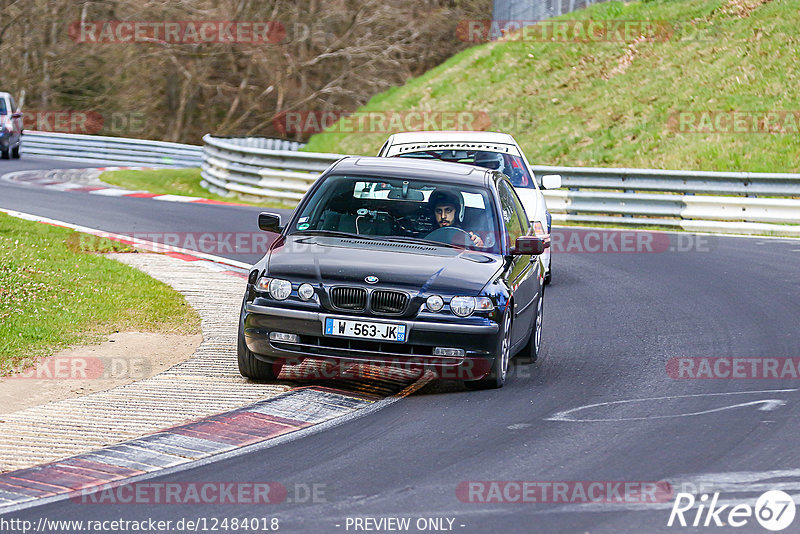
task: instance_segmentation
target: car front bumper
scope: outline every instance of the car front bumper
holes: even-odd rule
[[[465,380],[483,379],[490,371],[499,341],[499,324],[488,319],[474,317],[468,322],[438,321],[353,315],[273,307],[247,302],[244,311],[244,334],[246,345],[256,358],[266,362],[299,362],[306,358],[363,363],[385,366],[430,370],[438,377]],[[328,317],[377,323],[406,324],[406,341],[402,343],[340,337],[324,335],[324,322]],[[272,331],[299,335],[299,343],[271,341],[268,336]],[[434,347],[455,348],[464,350],[464,356],[434,356]]]

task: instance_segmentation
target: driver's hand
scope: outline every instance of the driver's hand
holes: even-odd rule
[[[477,235],[472,232],[469,232],[470,237],[474,245],[478,247],[484,247],[484,243],[482,239]]]

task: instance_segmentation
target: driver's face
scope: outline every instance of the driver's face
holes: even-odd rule
[[[454,205],[450,204],[441,204],[436,206],[434,211],[437,223],[441,227],[452,226],[455,216],[456,209]]]

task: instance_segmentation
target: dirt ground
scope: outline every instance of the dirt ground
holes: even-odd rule
[[[202,340],[202,334],[183,335],[130,332],[121,332],[110,335],[108,339],[100,344],[83,346],[67,349],[40,361],[18,374],[0,378],[0,414],[5,414],[36,406],[106,390],[155,375],[191,357]]]

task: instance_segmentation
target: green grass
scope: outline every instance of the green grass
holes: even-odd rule
[[[186,168],[184,169],[125,170],[109,171],[103,172],[100,177],[102,181],[108,184],[132,190],[141,190],[156,194],[166,194],[199,197],[214,200],[240,203],[259,206],[286,208],[295,204],[274,200],[263,200],[248,196],[223,196],[212,193],[201,185],[201,172],[199,168]]]
[[[0,377],[24,362],[29,364],[36,358],[49,355],[66,346],[94,342],[115,331],[139,331],[181,333],[199,332],[200,317],[185,301],[182,295],[166,285],[131,267],[102,256],[94,252],[130,251],[128,246],[65,229],[27,221],[0,214]]]
[[[360,112],[387,111],[462,111],[486,112],[491,122],[480,129],[505,131],[514,135],[533,164],[578,166],[633,167],[722,171],[800,172],[800,134],[791,131],[780,134],[756,133],[680,133],[669,124],[671,114],[686,111],[761,111],[800,110],[800,71],[797,67],[800,43],[796,35],[800,22],[800,11],[793,0],[773,0],[762,5],[758,0],[653,0],[625,3],[614,0],[560,17],[567,20],[588,19],[643,21],[663,21],[677,30],[671,37],[632,44],[633,60],[625,69],[617,69],[629,48],[629,42],[547,42],[499,41],[473,46],[405,85],[375,96]],[[387,133],[324,133],[313,136],[304,150],[311,151],[375,155],[387,137]],[[730,8],[731,3],[755,6],[745,17]]]

